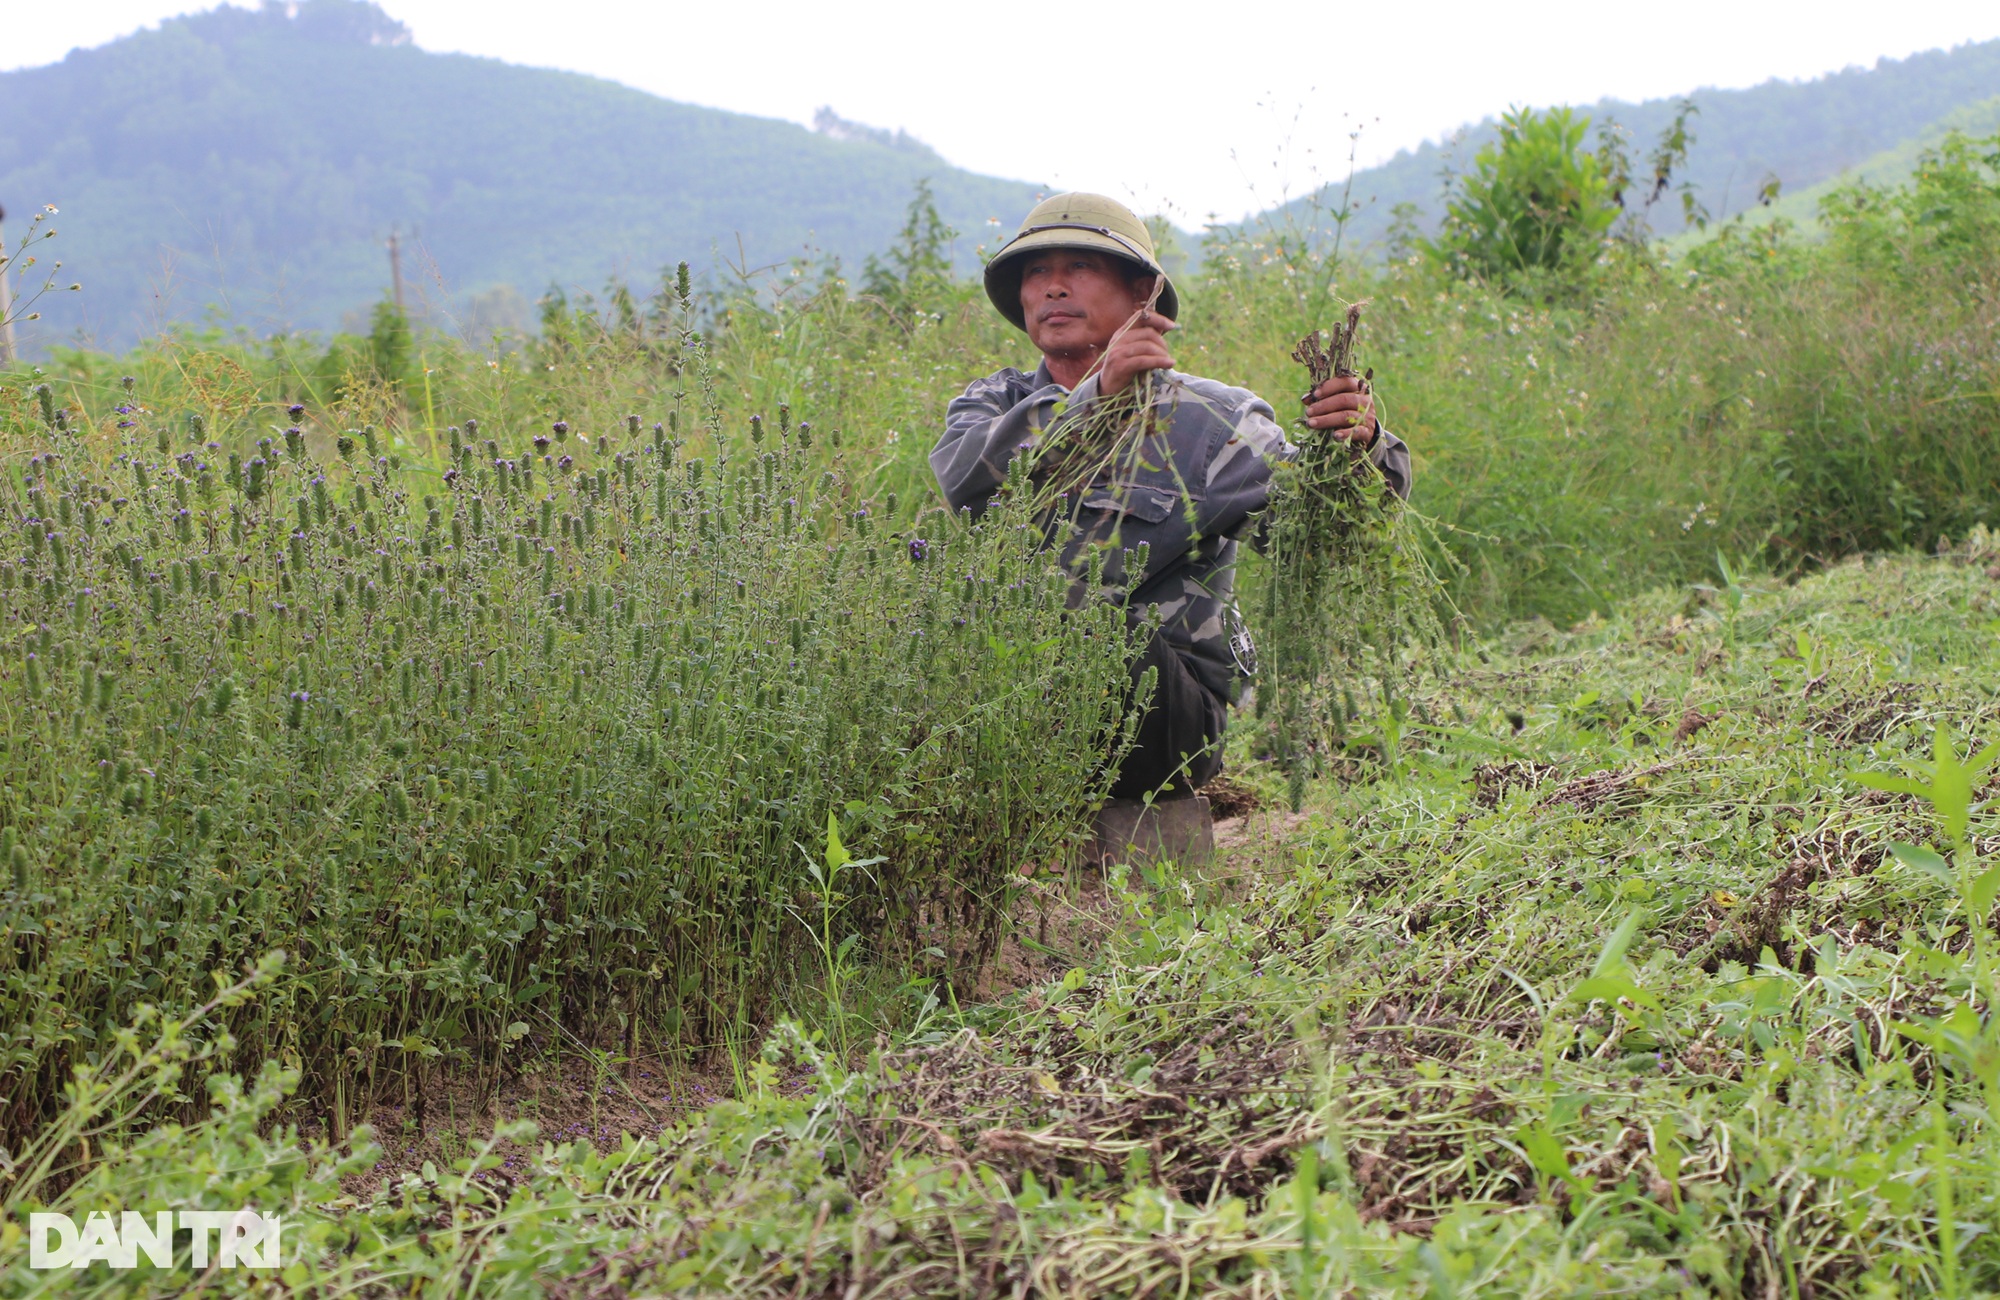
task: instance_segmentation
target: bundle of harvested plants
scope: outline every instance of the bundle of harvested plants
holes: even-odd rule
[[[1410,536],[1407,512],[1363,446],[1299,422],[1299,454],[1277,467],[1266,531],[1270,568],[1265,585],[1260,639],[1267,668],[1257,694],[1259,716],[1275,716],[1278,744],[1289,775],[1294,809],[1302,802],[1304,782],[1328,755],[1348,747],[1356,722],[1377,709],[1384,720],[1377,743],[1381,758],[1394,762],[1389,733],[1401,730],[1397,682],[1407,671],[1402,650],[1442,644],[1441,587]],[[1310,374],[1307,402],[1330,377],[1360,377],[1363,393],[1372,392],[1373,370],[1356,372],[1353,356],[1364,304],[1355,303],[1331,330],[1308,333],[1292,354]]]

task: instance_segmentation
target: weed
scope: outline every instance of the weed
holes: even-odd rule
[[[715,1045],[770,1021],[799,988],[799,961],[828,941],[797,901],[836,882],[810,874],[795,845],[816,833],[874,847],[869,869],[836,867],[844,953],[901,962],[933,948],[945,973],[968,979],[992,952],[1021,855],[1060,857],[1086,817],[1123,704],[1125,629],[1116,609],[1066,610],[1066,584],[1023,521],[1004,508],[977,525],[888,519],[817,457],[814,429],[788,419],[678,437],[680,390],[663,421],[552,419],[525,428],[469,416],[449,429],[434,477],[376,426],[322,432],[298,406],[260,433],[253,410],[215,406],[191,421],[152,408],[141,384],[112,430],[51,426],[16,446],[0,496],[11,514],[0,694],[10,718],[4,799],[14,943],[0,995],[19,1029],[6,1048],[7,1132],[34,1132],[51,1112],[70,1065],[97,1061],[142,999],[177,1014],[206,995],[210,978],[279,947],[296,955],[271,996],[228,1017],[243,1070],[268,1053],[308,1062],[307,1096],[353,1113],[432,1068],[498,1058],[513,1024],[543,1013],[589,1045],[603,1038],[631,1056],[643,1026],[672,1045]],[[698,348],[680,357],[690,381],[710,383]]]

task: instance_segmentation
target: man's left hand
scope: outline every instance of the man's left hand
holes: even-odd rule
[[[1335,376],[1318,385],[1308,396],[1305,422],[1310,428],[1331,431],[1335,437],[1366,449],[1374,445],[1379,429],[1372,405],[1373,400],[1364,380],[1357,376]]]

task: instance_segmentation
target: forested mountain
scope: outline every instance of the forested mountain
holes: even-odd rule
[[[1895,187],[1908,181],[1915,172],[1918,161],[1926,151],[1936,148],[1952,130],[1978,139],[2000,133],[2000,93],[1947,114],[1917,134],[1855,164],[1838,175],[1807,187],[1787,192],[1767,208],[1748,214],[1751,222],[1780,217],[1807,229],[1817,225],[1822,200],[1839,185],[1855,180],[1879,187]]]
[[[716,276],[736,265],[836,256],[851,270],[892,241],[919,182],[929,181],[944,219],[963,232],[956,256],[969,271],[989,217],[1009,223],[1032,202],[1035,187],[955,169],[915,139],[822,115],[817,129],[683,104],[590,77],[416,49],[406,29],[366,0],[269,1],[261,10],[227,8],[178,19],[47,66],[0,75],[0,198],[16,236],[35,206],[57,205],[62,285],[80,279],[84,293],[55,295],[25,341],[33,349],[72,339],[122,345],[170,320],[200,319],[210,311],[251,330],[334,328],[364,311],[389,285],[386,239],[396,233],[412,311],[480,334],[495,324],[526,324],[545,287],[598,288],[615,275],[642,288],[681,257]],[[1689,179],[1718,218],[1750,205],[1768,175],[1796,196],[1858,164],[1891,169],[1943,120],[1985,121],[1972,106],[2000,94],[2000,41],[1986,41],[1796,83],[1774,81],[1745,91],[1699,90]],[[1400,202],[1434,216],[1446,169],[1465,164],[1494,128],[1490,121],[1356,175],[1351,245],[1379,245]],[[1675,100],[1589,105],[1586,112],[1629,130],[1637,159],[1674,115]]]
[[[360,0],[307,0],[182,17],[48,66],[0,75],[0,201],[17,236],[30,208],[56,204],[63,283],[80,279],[86,291],[49,298],[30,345],[83,335],[102,343],[127,342],[164,319],[199,317],[212,303],[245,326],[329,328],[382,294],[390,278],[384,240],[397,229],[412,306],[517,318],[548,284],[597,287],[615,273],[644,286],[680,257],[719,272],[725,259],[769,264],[816,247],[851,266],[890,243],[919,181],[928,178],[945,219],[976,237],[990,216],[1011,222],[1033,202],[1034,187],[957,170],[910,138],[823,119],[822,130],[677,103],[590,77],[418,50],[401,24]]]
[[[1806,190],[1898,148],[1957,113],[1968,126],[1984,120],[1970,108],[2000,94],[2000,40],[1991,40],[1846,70],[1804,82],[1772,80],[1745,90],[1694,90],[1689,96],[1699,112],[1691,119],[1695,139],[1685,177],[1714,218],[1727,217],[1755,205],[1766,178],[1776,177],[1784,194]],[[1495,136],[1496,119],[1489,119],[1442,142],[1428,143],[1354,175],[1351,199],[1357,210],[1345,237],[1361,247],[1379,243],[1389,231],[1397,204],[1415,204],[1421,226],[1435,221],[1446,174],[1467,167],[1480,146]],[[1612,121],[1626,130],[1637,166],[1678,111],[1679,99],[1658,99],[1635,103],[1609,99],[1578,108],[1598,125]],[[1291,206],[1289,215],[1305,218],[1308,208],[1337,209],[1343,186],[1336,184]],[[1678,207],[1665,203],[1653,220],[1659,234],[1673,234],[1679,227]]]

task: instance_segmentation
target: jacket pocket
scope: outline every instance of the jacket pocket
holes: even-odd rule
[[[1081,502],[1082,510],[1106,512],[1101,517],[1107,517],[1113,511],[1151,524],[1163,523],[1175,513],[1180,498],[1178,493],[1162,489],[1130,484],[1116,484],[1089,490]]]

